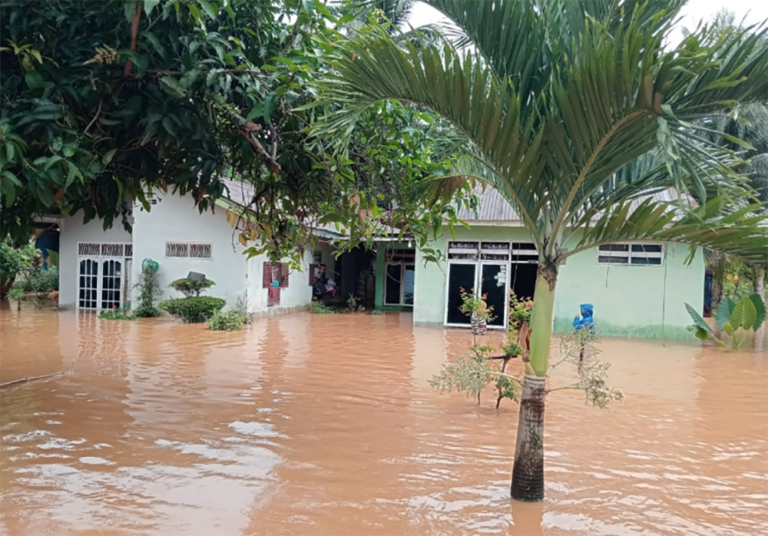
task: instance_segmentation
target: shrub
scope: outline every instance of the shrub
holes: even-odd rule
[[[315,301],[312,305],[312,313],[317,314],[336,314],[336,309],[325,305],[319,301]]]
[[[4,298],[16,279],[20,279],[32,269],[39,258],[40,253],[33,245],[29,244],[15,249],[9,240],[0,240],[0,299]]]
[[[230,310],[232,311],[224,312],[218,311],[213,315],[209,321],[209,329],[213,330],[232,331],[237,331],[242,327],[244,320],[242,316],[235,310]]]
[[[116,308],[112,310],[102,310],[99,315],[99,318],[103,319],[112,320],[133,320],[137,317],[126,310]]]
[[[141,318],[145,318],[156,317],[160,315],[160,311],[158,308],[151,305],[148,306],[144,305],[139,305],[134,311],[134,316]]]
[[[182,278],[171,282],[169,286],[175,290],[181,292],[188,297],[199,297],[201,292],[215,285],[215,281],[208,279],[198,281],[186,278]]]
[[[136,316],[141,317],[154,317],[159,316],[160,312],[154,305],[155,300],[160,296],[161,292],[159,277],[155,269],[148,263],[143,263],[148,265],[143,267],[139,279],[134,288],[138,289],[138,296],[137,298],[138,306],[135,311]]]
[[[213,316],[215,312],[223,308],[226,303],[224,299],[212,297],[188,297],[179,299],[172,299],[164,301],[159,304],[159,308],[162,309],[188,323],[201,323],[206,321]]]

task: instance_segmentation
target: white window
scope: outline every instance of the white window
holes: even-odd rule
[[[599,264],[630,265],[661,265],[663,257],[663,245],[659,244],[642,244],[615,243],[598,246],[597,259]]]
[[[198,243],[176,242],[166,242],[166,257],[193,258],[209,259],[212,258],[212,245],[209,243]]]

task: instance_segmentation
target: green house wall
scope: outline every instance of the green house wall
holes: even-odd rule
[[[558,332],[569,330],[582,302],[595,305],[595,319],[598,333],[603,336],[621,336],[674,339],[692,339],[686,328],[691,322],[685,308],[685,301],[703,312],[705,270],[702,252],[698,250],[692,264],[685,265],[689,246],[677,244],[665,244],[662,266],[629,265],[625,266],[598,264],[596,251],[592,249],[573,255],[561,267],[556,292],[554,328]],[[447,262],[425,264],[421,255],[417,250],[414,299],[414,325],[444,325]],[[456,229],[456,240],[479,241],[530,241],[530,235],[521,227],[488,227],[474,226],[470,229]],[[445,251],[449,237],[444,237],[436,243],[439,248]]]

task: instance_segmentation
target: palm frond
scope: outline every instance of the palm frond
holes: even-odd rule
[[[724,251],[761,265],[768,265],[768,217],[754,214],[760,205],[750,205],[729,214],[723,214],[723,208],[727,203],[723,198],[715,198],[692,210],[681,207],[679,203],[657,201],[650,197],[643,201],[622,200],[595,217],[591,223],[581,227],[581,238],[575,248],[563,254],[563,258],[590,248],[619,241],[652,241],[675,242]]]

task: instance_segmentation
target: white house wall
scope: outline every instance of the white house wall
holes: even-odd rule
[[[84,216],[82,211],[70,217],[64,217],[60,225],[59,280],[59,306],[74,309],[78,290],[78,243],[83,242],[118,243],[132,243],[132,237],[130,233],[126,231],[119,221],[114,224],[112,228],[104,230],[102,221],[98,219],[83,223]]]
[[[160,281],[164,299],[182,296],[168,287],[173,280],[185,277],[191,271],[203,273],[217,284],[204,294],[226,299],[228,309],[234,307],[239,299],[247,296],[248,310],[255,313],[308,306],[311,302],[311,288],[308,284],[307,268],[312,261],[312,253],[306,252],[303,273],[291,273],[288,288],[281,289],[281,300],[279,305],[268,307],[268,289],[263,288],[263,265],[268,259],[264,254],[249,259],[243,254],[244,248],[239,242],[226,218],[226,209],[217,206],[214,212],[208,211],[201,214],[195,206],[192,198],[168,194],[155,196],[156,204],[151,205],[151,211],[147,212],[138,207],[134,208],[134,281],[138,280],[143,260],[148,258],[158,262]],[[212,245],[212,255],[210,259],[166,257],[166,242],[208,243]]]
[[[204,295],[220,297],[226,300],[228,308],[235,305],[236,301],[246,290],[247,263],[239,243],[233,247],[233,230],[226,220],[225,210],[219,208],[214,212],[208,211],[201,214],[195,205],[192,197],[167,194],[154,195],[157,203],[152,205],[149,212],[139,207],[134,207],[134,247],[133,280],[138,281],[143,260],[152,259],[159,264],[158,272],[163,299],[184,297],[169,287],[169,283],[177,279],[186,277],[190,271],[202,273],[216,285],[207,290]],[[178,242],[211,244],[212,258],[166,257],[166,242]]]

